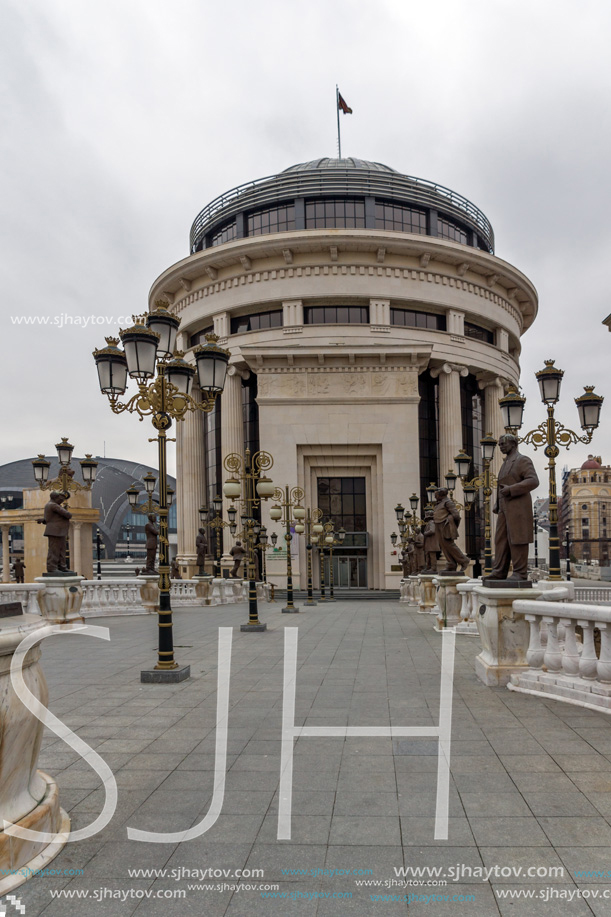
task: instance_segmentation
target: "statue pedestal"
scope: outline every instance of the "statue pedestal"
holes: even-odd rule
[[[434,582],[437,588],[436,598],[439,610],[437,614],[437,622],[434,629],[439,632],[446,628],[453,628],[460,623],[461,619],[462,596],[457,592],[457,586],[467,581],[465,574],[447,574],[435,576]]]
[[[475,659],[475,671],[478,678],[488,686],[507,686],[512,674],[525,671],[528,667],[526,656],[529,644],[529,626],[523,615],[513,611],[513,602],[518,599],[538,599],[543,592],[535,588],[494,588],[483,585],[476,585],[474,591],[477,608],[476,616],[478,629],[482,643],[482,651]]]
[[[436,579],[436,574],[420,574],[419,579],[419,598],[418,602],[419,608],[418,614],[428,614],[435,613],[436,605],[436,592],[434,580]]]
[[[195,583],[195,593],[198,599],[200,599],[202,604],[207,605],[211,605],[212,585],[213,577],[208,575],[197,575],[192,578]]]
[[[84,618],[80,615],[80,610],[83,599],[83,592],[81,584],[85,577],[73,574],[71,575],[49,575],[35,578],[35,582],[44,584],[45,588],[38,592],[37,599],[43,617],[49,624],[84,623]]]
[[[44,726],[22,703],[14,691],[10,676],[10,667],[14,652],[23,638],[46,624],[38,615],[25,614],[0,619],[0,753],[0,825],[7,821],[29,829],[48,832],[55,836],[52,841],[32,841],[9,835],[0,829],[0,898],[26,881],[34,871],[42,869],[59,853],[67,841],[70,825],[69,816],[59,807],[59,791],[56,782],[49,776],[36,769]],[[23,676],[26,686],[43,705],[48,705],[48,689],[40,661],[41,649],[38,644],[29,651],[23,665]]]
[[[148,613],[157,614],[159,610],[159,574],[143,574],[137,577],[140,587],[140,593],[142,606]]]

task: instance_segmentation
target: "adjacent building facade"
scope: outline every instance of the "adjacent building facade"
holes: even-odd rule
[[[573,469],[564,476],[560,521],[560,530],[561,538],[565,538],[568,531],[571,554],[579,562],[595,561],[602,566],[608,566],[610,561],[609,540],[611,533],[611,466],[603,466],[601,457],[590,455],[579,469]]]
[[[462,447],[474,458],[473,475],[481,468],[479,440],[487,431],[498,437],[504,430],[497,400],[519,377],[520,338],[537,316],[537,294],[531,282],[516,268],[494,255],[494,233],[486,216],[470,202],[450,189],[397,172],[388,166],[356,159],[322,159],[296,165],[277,175],[235,188],[205,206],[192,225],[189,256],[168,268],[151,286],[150,305],[163,298],[182,320],[179,347],[188,352],[213,330],[232,353],[225,390],[211,415],[190,414],[177,428],[178,556],[185,574],[194,569],[199,506],[212,500],[227,476],[221,464],[227,453],[263,449],[274,455],[270,476],[277,485],[302,486],[307,507],[317,507],[348,534],[337,554],[336,576],[343,585],[379,589],[396,586],[401,574],[392,570],[390,534],[396,527],[395,506],[416,491],[424,507],[426,485],[442,481]],[[478,513],[466,514],[463,544],[472,556],[481,552]],[[295,538],[297,568],[304,569],[305,539]]]

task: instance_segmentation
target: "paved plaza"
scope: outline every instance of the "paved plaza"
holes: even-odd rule
[[[110,642],[72,634],[45,639],[42,660],[51,691],[50,709],[105,759],[116,776],[120,801],[111,823],[94,837],[67,845],[49,867],[58,871],[82,870],[82,875],[38,876],[16,890],[28,917],[78,915],[125,917],[288,915],[470,915],[611,915],[611,880],[577,877],[577,871],[611,871],[611,730],[608,716],[561,703],[483,686],[473,675],[479,639],[457,636],[452,732],[449,840],[434,840],[437,741],[429,738],[300,738],[295,742],[292,840],[277,840],[282,714],[284,628],[299,627],[296,723],[317,726],[434,726],[438,723],[442,637],[433,630],[434,619],[395,601],[337,601],[286,615],[280,602],[260,605],[268,632],[244,635],[238,628],[248,618],[245,605],[186,609],[175,613],[176,660],[191,665],[192,679],[177,685],[141,685],[139,671],[156,661],[156,619],[144,615],[87,620],[110,629]],[[159,832],[183,831],[201,821],[210,807],[214,774],[218,627],[233,627],[226,790],[220,818],[208,832],[189,842],[153,844],[128,840],[126,827]],[[59,780],[61,802],[76,829],[91,823],[101,810],[105,796],[96,772],[63,742],[47,732],[39,765]],[[428,884],[428,876],[401,876],[401,867],[448,867],[447,885]],[[538,897],[498,897],[498,893],[526,892]],[[419,901],[413,897],[433,895],[453,900]],[[499,868],[486,882],[480,867]],[[201,879],[194,870],[225,870]],[[160,870],[135,877],[131,870]],[[532,866],[540,876],[524,876]]]

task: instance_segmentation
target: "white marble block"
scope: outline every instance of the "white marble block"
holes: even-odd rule
[[[69,576],[44,576],[35,578],[37,583],[41,583],[46,587],[37,593],[37,600],[43,617],[49,623],[54,624],[75,623],[84,622],[84,619],[80,613],[83,596],[83,590],[80,583],[86,578],[76,575]]]
[[[32,830],[49,832],[56,836],[52,842],[28,840],[7,834],[4,830],[0,830],[0,897],[22,884],[31,874],[29,870],[41,868],[61,850],[67,840],[69,825],[68,815],[60,809],[58,788],[54,779],[36,769],[44,726],[24,705],[15,692],[11,679],[10,668],[15,650],[26,635],[43,627],[47,623],[37,615],[24,614],[0,619],[0,825],[7,821]],[[38,644],[28,652],[23,664],[23,678],[26,686],[36,699],[46,706],[48,702],[48,689],[40,661],[41,648]]]
[[[474,590],[477,607],[476,616],[478,628],[482,643],[482,652],[476,657],[475,664],[476,675],[484,684],[492,686],[507,686],[512,674],[521,672],[528,668],[527,655],[529,644],[529,626],[522,612],[513,611],[513,602],[526,597],[533,600],[539,598],[541,591],[535,588],[529,590],[510,588],[491,588],[481,585],[476,585]]]

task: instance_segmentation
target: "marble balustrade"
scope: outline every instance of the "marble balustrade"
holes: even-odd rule
[[[126,614],[145,614],[150,612],[142,606],[141,593],[142,581],[134,577],[122,579],[96,580],[82,580],[83,600],[80,611],[84,618]],[[244,603],[248,601],[248,585],[243,579],[212,579],[210,583],[207,600],[201,600],[201,580],[173,580],[171,584],[171,600],[173,608],[200,607],[204,604],[216,605],[223,604]],[[39,583],[20,584],[0,585],[0,604],[7,602],[21,602],[25,613],[40,614],[36,594],[46,587]],[[271,586],[266,583],[257,583],[257,596],[260,601],[270,601]]]
[[[551,602],[547,596],[545,601],[520,599],[514,602],[514,609],[523,615],[530,628],[529,643],[526,658],[528,669],[511,677],[508,686],[509,690],[549,697],[602,712],[611,711],[611,608],[557,600]],[[601,632],[600,652],[597,658],[594,633],[595,628]],[[582,638],[576,631],[577,626],[582,627]]]
[[[44,588],[43,584],[34,583],[29,583],[21,584],[14,583],[10,584],[0,584],[0,604],[12,602],[21,602],[24,613],[33,614],[40,614],[36,596],[38,592]]]

